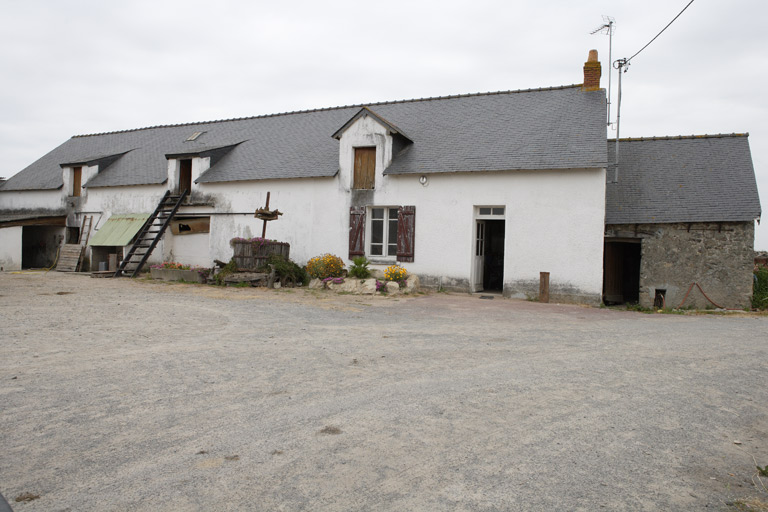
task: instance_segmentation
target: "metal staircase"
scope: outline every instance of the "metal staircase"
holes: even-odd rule
[[[180,195],[171,195],[170,191],[166,192],[153,213],[149,217],[137,236],[136,240],[114,274],[115,278],[126,274],[130,277],[135,277],[146,262],[157,244],[162,237],[173,217],[188,194],[188,190],[184,190]]]

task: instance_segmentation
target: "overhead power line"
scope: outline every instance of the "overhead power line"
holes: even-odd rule
[[[616,127],[615,159],[614,166],[614,176],[613,183],[618,183],[619,171],[620,122],[621,103],[622,93],[622,73],[626,73],[631,60],[638,55],[662,34],[665,30],[670,27],[695,0],[692,0],[655,36],[644,46],[637,52],[629,58],[619,59],[612,65],[617,68],[619,77],[618,86],[617,116]]]
[[[639,54],[646,48],[662,34],[681,14],[692,4],[694,0],[691,0],[680,12],[680,13],[671,20],[659,33],[637,52],[631,57],[628,60],[627,58],[625,63],[629,63],[633,58]]]

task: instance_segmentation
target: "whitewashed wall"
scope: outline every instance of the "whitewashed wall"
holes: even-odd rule
[[[32,210],[39,209],[49,210],[54,209],[62,209],[65,205],[65,197],[61,189],[56,189],[52,190],[30,191],[8,191],[0,192],[0,210],[24,210],[28,209]]]
[[[415,261],[405,265],[410,271],[434,281],[453,283],[456,289],[469,289],[473,260],[475,205],[505,206],[504,293],[517,297],[535,295],[540,271],[549,272],[554,297],[597,303],[601,294],[604,217],[605,171],[600,169],[429,174],[426,186],[419,183],[419,175],[383,176],[383,171],[392,159],[392,136],[372,118],[364,116],[343,132],[339,145],[339,175],[330,178],[252,181],[193,185],[193,193],[215,206],[190,205],[182,208],[184,214],[211,215],[210,234],[174,236],[168,232],[150,261],[171,260],[208,267],[214,259],[228,261],[232,254],[230,238],[261,236],[262,222],[252,216],[254,211],[265,204],[267,192],[271,192],[270,207],[284,213],[279,220],[267,223],[267,238],[291,243],[291,258],[303,265],[310,257],[329,252],[347,259],[350,205],[415,206]],[[166,190],[176,184],[178,164],[175,160],[168,162],[169,182],[163,185],[124,187],[90,188],[77,210],[95,216],[99,228],[113,213],[151,213]],[[377,146],[375,189],[371,191],[351,190],[355,146]],[[50,208],[52,204],[61,204],[64,191],[11,194],[13,204]],[[193,181],[209,164],[208,159],[193,159]],[[2,198],[4,209],[10,203]]]
[[[405,266],[412,272],[456,282],[460,288],[469,283],[473,254],[474,206],[479,205],[501,205],[506,207],[505,288],[509,295],[522,297],[538,286],[539,272],[550,272],[553,295],[559,290],[579,300],[595,299],[601,294],[604,217],[604,171],[591,169],[559,171],[519,171],[488,173],[440,174],[430,175],[426,187],[420,184],[418,175],[377,177],[377,186],[370,196],[371,204],[385,206],[416,205],[415,238],[415,260]],[[211,257],[226,261],[233,255],[228,241],[234,237],[260,236],[262,223],[250,213],[264,204],[267,191],[271,191],[270,207],[285,213],[279,220],[268,223],[267,237],[291,243],[291,258],[302,264],[311,257],[327,252],[337,254],[346,260],[348,255],[349,209],[353,192],[349,189],[347,177],[343,172],[336,179],[278,180],[205,185],[205,190],[218,204],[226,204],[230,211],[245,213],[240,215],[217,215],[212,218],[210,240]],[[175,250],[174,255],[178,260],[182,253]]]
[[[22,259],[22,227],[18,226],[19,227],[0,228],[0,267],[3,271],[20,270]]]

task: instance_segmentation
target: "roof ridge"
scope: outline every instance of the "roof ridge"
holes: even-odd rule
[[[88,134],[75,135],[70,138],[80,138],[134,132],[153,129],[178,127],[220,123],[258,119],[319,112],[352,108],[359,108],[393,104],[410,103],[429,101],[454,99],[470,97],[474,97],[549,91],[576,88],[580,88],[583,84],[572,84],[559,86],[512,90],[483,92],[431,97],[396,100],[357,104],[282,112],[269,114],[205,121],[149,126],[145,127]]]
[[[742,133],[718,134],[687,135],[667,136],[636,137],[620,138],[619,141],[624,142],[651,141],[668,140],[704,139],[711,138],[747,137],[750,136],[748,132]],[[608,139],[609,142],[615,142],[615,139]]]

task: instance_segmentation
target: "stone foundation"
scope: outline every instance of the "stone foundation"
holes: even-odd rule
[[[606,238],[639,238],[641,242],[641,256],[639,281],[640,289],[639,301],[641,306],[652,307],[657,290],[665,290],[665,303],[667,307],[676,308],[681,304],[692,283],[698,283],[709,298],[720,306],[727,308],[743,308],[750,305],[753,284],[754,222],[611,225],[606,226]],[[704,296],[695,285],[682,307],[715,308]]]
[[[600,304],[601,300],[600,294],[587,292],[571,285],[567,283],[550,282],[550,303],[586,304],[596,306]],[[519,280],[517,281],[505,283],[503,292],[505,297],[537,301],[539,297],[540,280]]]

